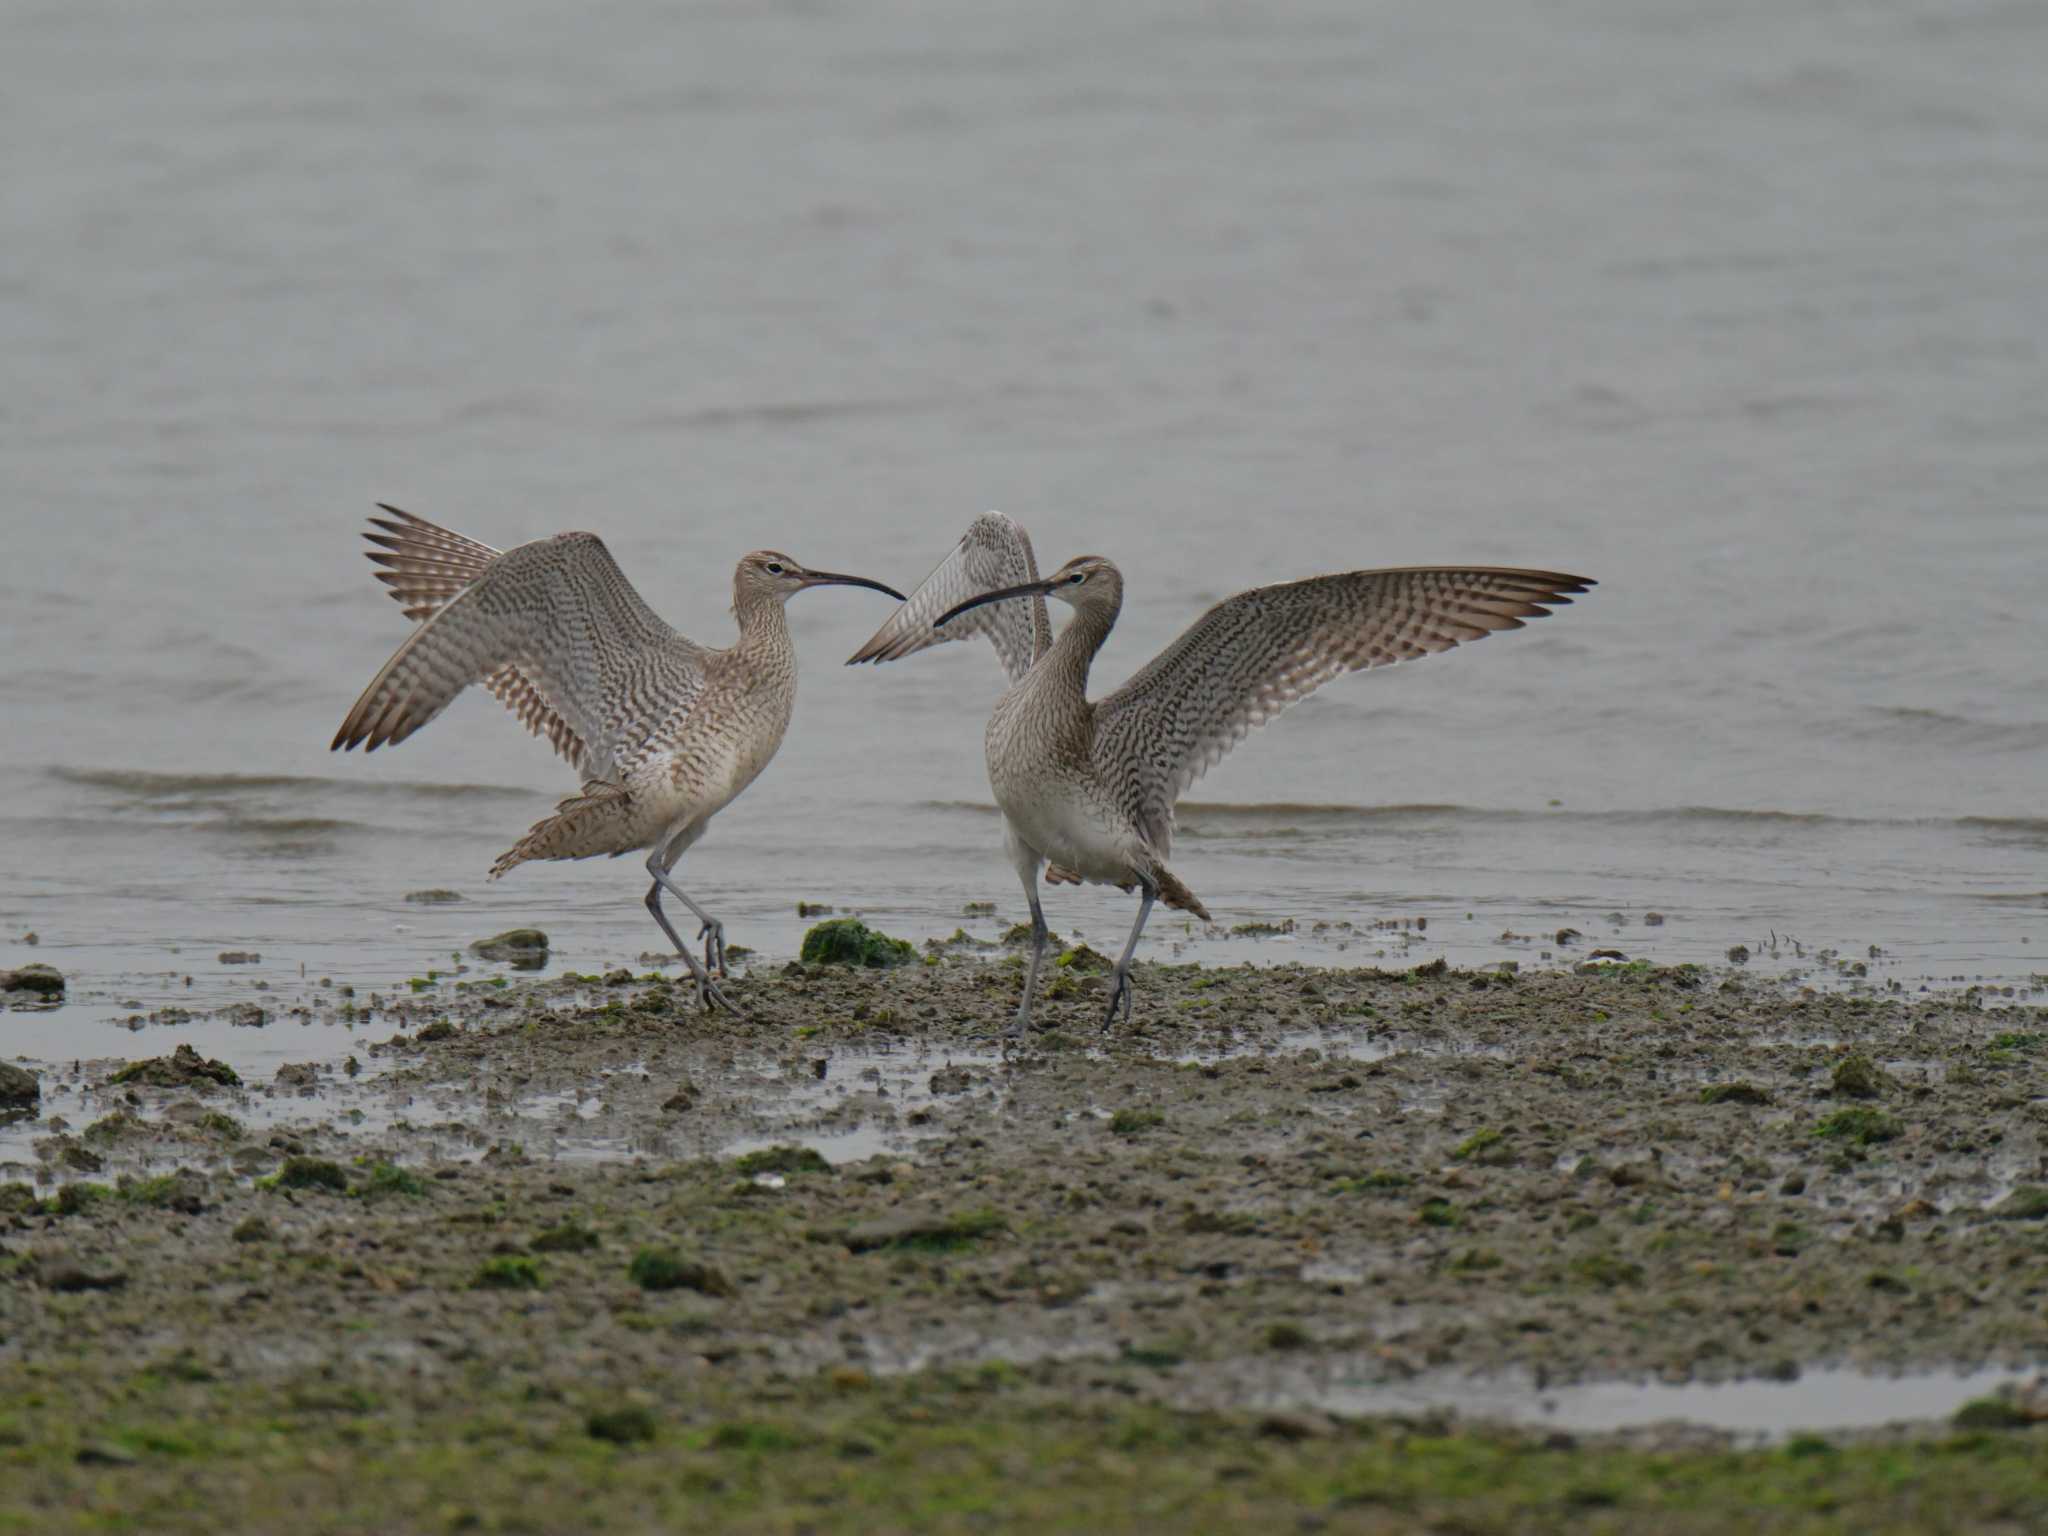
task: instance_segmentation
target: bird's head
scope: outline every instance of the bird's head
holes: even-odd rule
[[[859,586],[879,591],[902,601],[904,596],[892,588],[868,578],[807,568],[790,556],[770,549],[750,553],[741,560],[735,572],[734,587],[735,606],[740,607],[764,600],[782,603],[798,592],[814,586],[829,585]]]
[[[1115,564],[1103,556],[1087,555],[1075,557],[1046,578],[986,593],[957,605],[934,620],[934,628],[940,627],[964,612],[985,604],[1036,595],[1056,599],[1084,612],[1106,612],[1113,618],[1121,606],[1122,576]]]

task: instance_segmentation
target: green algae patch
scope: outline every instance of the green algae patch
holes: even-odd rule
[[[816,1234],[822,1240],[842,1242],[853,1253],[863,1253],[884,1250],[943,1253],[964,1249],[1007,1229],[1007,1219],[990,1206],[952,1214],[901,1211],[863,1221],[839,1232]]]
[[[124,1179],[117,1188],[119,1198],[130,1204],[172,1211],[188,1215],[197,1214],[205,1208],[206,1182],[200,1175],[181,1169],[171,1173],[138,1179]]]
[[[131,1062],[114,1073],[109,1082],[115,1084],[159,1087],[204,1089],[215,1086],[240,1086],[241,1078],[228,1066],[219,1060],[202,1058],[189,1044],[180,1044],[170,1056]]]
[[[1127,1137],[1135,1136],[1162,1126],[1166,1123],[1166,1116],[1158,1109],[1142,1108],[1137,1109],[1128,1108],[1117,1110],[1110,1119],[1109,1130],[1114,1134]]]
[[[1482,1128],[1460,1143],[1450,1154],[1454,1160],[1475,1162],[1489,1166],[1509,1166],[1517,1160],[1507,1134],[1495,1128]]]
[[[28,993],[47,1000],[61,1000],[65,993],[66,983],[61,973],[50,965],[38,963],[10,970],[0,970],[0,992]]]
[[[2029,1428],[2033,1421],[2026,1410],[2008,1398],[1993,1395],[1973,1399],[1962,1405],[1953,1416],[1953,1423],[1959,1429],[1982,1430],[2012,1430]]]
[[[592,1251],[600,1247],[600,1238],[594,1231],[572,1219],[538,1233],[528,1245],[533,1251],[541,1253],[575,1253]]]
[[[1029,948],[1034,942],[1034,930],[1029,922],[1020,922],[1011,926],[1000,935],[998,942],[1005,948]],[[1057,933],[1047,931],[1047,945],[1056,950],[1063,948],[1063,941]]]
[[[795,1145],[778,1145],[743,1154],[735,1162],[736,1169],[742,1176],[751,1177],[763,1174],[795,1175],[831,1172],[831,1164],[816,1149]]]
[[[1813,1134],[1818,1137],[1844,1141],[1855,1145],[1864,1146],[1891,1141],[1903,1133],[1899,1120],[1883,1112],[1872,1108],[1858,1106],[1835,1111],[1824,1117],[1814,1127]]]
[[[1770,1105],[1774,1098],[1766,1089],[1745,1081],[1711,1084],[1699,1090],[1700,1103],[1711,1105],[1730,1103],[1751,1106]]]
[[[1418,1209],[1417,1218],[1422,1225],[1447,1228],[1459,1226],[1464,1218],[1454,1202],[1439,1198],[1425,1201]]]
[[[478,958],[505,963],[515,969],[536,970],[544,967],[548,959],[550,941],[545,932],[536,928],[520,928],[505,931],[470,945],[470,952]]]
[[[591,1438],[623,1446],[646,1443],[654,1439],[658,1428],[658,1421],[650,1409],[641,1405],[628,1405],[617,1408],[593,1412],[586,1419],[586,1432]]]
[[[685,1257],[673,1247],[648,1247],[638,1251],[628,1265],[628,1277],[645,1291],[687,1290],[718,1298],[729,1298],[737,1294],[737,1289],[728,1275],[714,1265]]]
[[[1831,1089],[1837,1097],[1868,1099],[1880,1097],[1892,1083],[1892,1079],[1867,1056],[1859,1053],[1850,1055],[1836,1065],[1831,1075]]]
[[[276,1175],[264,1182],[266,1187],[285,1190],[322,1190],[334,1193],[346,1193],[349,1182],[346,1171],[337,1163],[330,1160],[295,1155],[287,1159]]]
[[[1640,1286],[1646,1277],[1643,1265],[1610,1254],[1596,1253],[1583,1256],[1571,1263],[1568,1270],[1575,1280],[1606,1290]]]
[[[1995,1219],[2003,1221],[2037,1221],[2048,1220],[2048,1188],[2034,1185],[2016,1186],[2002,1201],[1990,1208],[1989,1214]]]
[[[471,1289],[536,1290],[542,1286],[542,1278],[538,1260],[522,1255],[500,1255],[485,1260],[479,1267],[470,1283]]]
[[[1108,958],[1085,944],[1081,944],[1060,953],[1054,963],[1060,969],[1078,975],[1105,974],[1113,969],[1113,964]]]
[[[83,1214],[102,1202],[114,1197],[115,1191],[105,1185],[81,1181],[64,1185],[53,1198],[44,1204],[44,1210],[49,1214],[69,1217]]]
[[[386,1161],[378,1161],[370,1167],[363,1183],[355,1192],[364,1199],[395,1197],[422,1198],[427,1192],[427,1186],[419,1176],[400,1166]]]
[[[835,918],[815,925],[804,935],[799,958],[804,964],[834,964],[876,969],[911,963],[917,959],[915,945],[871,929],[857,918]]]

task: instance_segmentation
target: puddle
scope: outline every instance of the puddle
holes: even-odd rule
[[[734,1157],[775,1146],[796,1145],[812,1149],[834,1166],[913,1149],[917,1143],[940,1133],[940,1126],[923,1124],[931,1105],[956,1096],[1001,1096],[1007,1065],[1002,1052],[931,1048],[907,1042],[900,1046],[852,1050],[825,1050],[807,1058],[801,1071],[781,1077],[782,1100],[763,1107],[755,1126],[706,1149],[707,1155]]]
[[[1461,1420],[1601,1433],[1675,1422],[1720,1431],[1760,1443],[1797,1433],[1871,1430],[1894,1424],[1946,1420],[1972,1399],[2044,1380],[2041,1368],[1981,1368],[1886,1374],[1836,1367],[1812,1367],[1791,1381],[1753,1379],[1719,1382],[1600,1381],[1546,1386],[1526,1371],[1468,1375],[1428,1373],[1395,1383],[1373,1378],[1386,1368],[1378,1360],[1330,1361],[1280,1367],[1237,1360],[1217,1382],[1237,1400],[1265,1410],[1318,1409],[1346,1417],[1405,1416],[1450,1413]]]
[[[1276,1040],[1246,1039],[1197,1047],[1165,1058],[1181,1065],[1199,1065],[1250,1056],[1283,1056],[1315,1052],[1332,1061],[1377,1062],[1404,1055],[1423,1057],[1476,1057],[1497,1060],[1518,1059],[1519,1051],[1509,1045],[1448,1038],[1411,1031],[1380,1029],[1352,1034],[1335,1027],[1284,1031]]]

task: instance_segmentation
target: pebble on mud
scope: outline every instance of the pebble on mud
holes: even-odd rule
[[[245,951],[226,951],[218,954],[217,959],[220,965],[248,965],[260,963],[261,959],[260,953]]]
[[[0,972],[0,992],[22,992],[33,993],[46,998],[61,998],[65,991],[65,979],[55,967],[40,963]]]
[[[449,889],[435,888],[407,892],[402,899],[407,903],[429,905],[454,904],[467,900],[461,893]]]
[[[550,941],[544,931],[534,928],[520,928],[505,931],[487,939],[476,941],[470,945],[470,952],[480,958],[507,963],[514,969],[541,969],[547,962]]]

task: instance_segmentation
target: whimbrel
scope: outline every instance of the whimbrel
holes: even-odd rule
[[[902,599],[894,589],[866,578],[807,569],[786,554],[758,550],[739,561],[732,584],[739,639],[729,649],[709,649],[680,634],[651,612],[596,534],[573,531],[501,551],[381,503],[387,517],[371,519],[368,554],[408,617],[423,621],[362,693],[332,741],[335,750],[396,744],[432,720],[466,687],[481,680],[535,735],[544,735],[583,783],[493,864],[491,879],[528,860],[580,858],[649,850],[647,907],[696,978],[700,1001],[737,1011],[712,980],[725,975],[724,927],[671,880],[670,871],[718,812],[744,790],[776,754],[792,714],[797,663],[783,608],[793,593],[819,585],[861,586]],[[701,921],[702,965],[673,929],[660,904],[664,888]]]
[[[1027,893],[1034,950],[1020,1005],[1007,1033],[1026,1029],[1048,934],[1037,888],[1041,867],[1047,883],[1106,883],[1141,894],[1137,917],[1115,968],[1106,1024],[1132,1013],[1132,956],[1155,900],[1210,920],[1203,905],[1168,868],[1176,802],[1189,786],[1253,729],[1340,673],[1412,659],[1513,628],[1594,585],[1590,579],[1547,571],[1478,567],[1416,567],[1331,574],[1245,591],[1217,604],[1117,691],[1095,702],[1085,696],[1090,664],[1115,625],[1124,584],[1117,566],[1100,556],[1079,556],[1048,577],[1037,578],[1028,540],[1010,520],[988,515],[851,661],[898,659],[964,631],[989,633],[1013,679],[988,724],[984,745],[990,782],[1006,824],[1007,848]],[[1076,612],[1057,639],[1045,644],[1044,598],[1065,600]],[[998,566],[1031,574],[970,591]],[[1019,615],[1008,622],[980,615],[1007,608]],[[1018,598],[1038,609],[1027,625]]]

